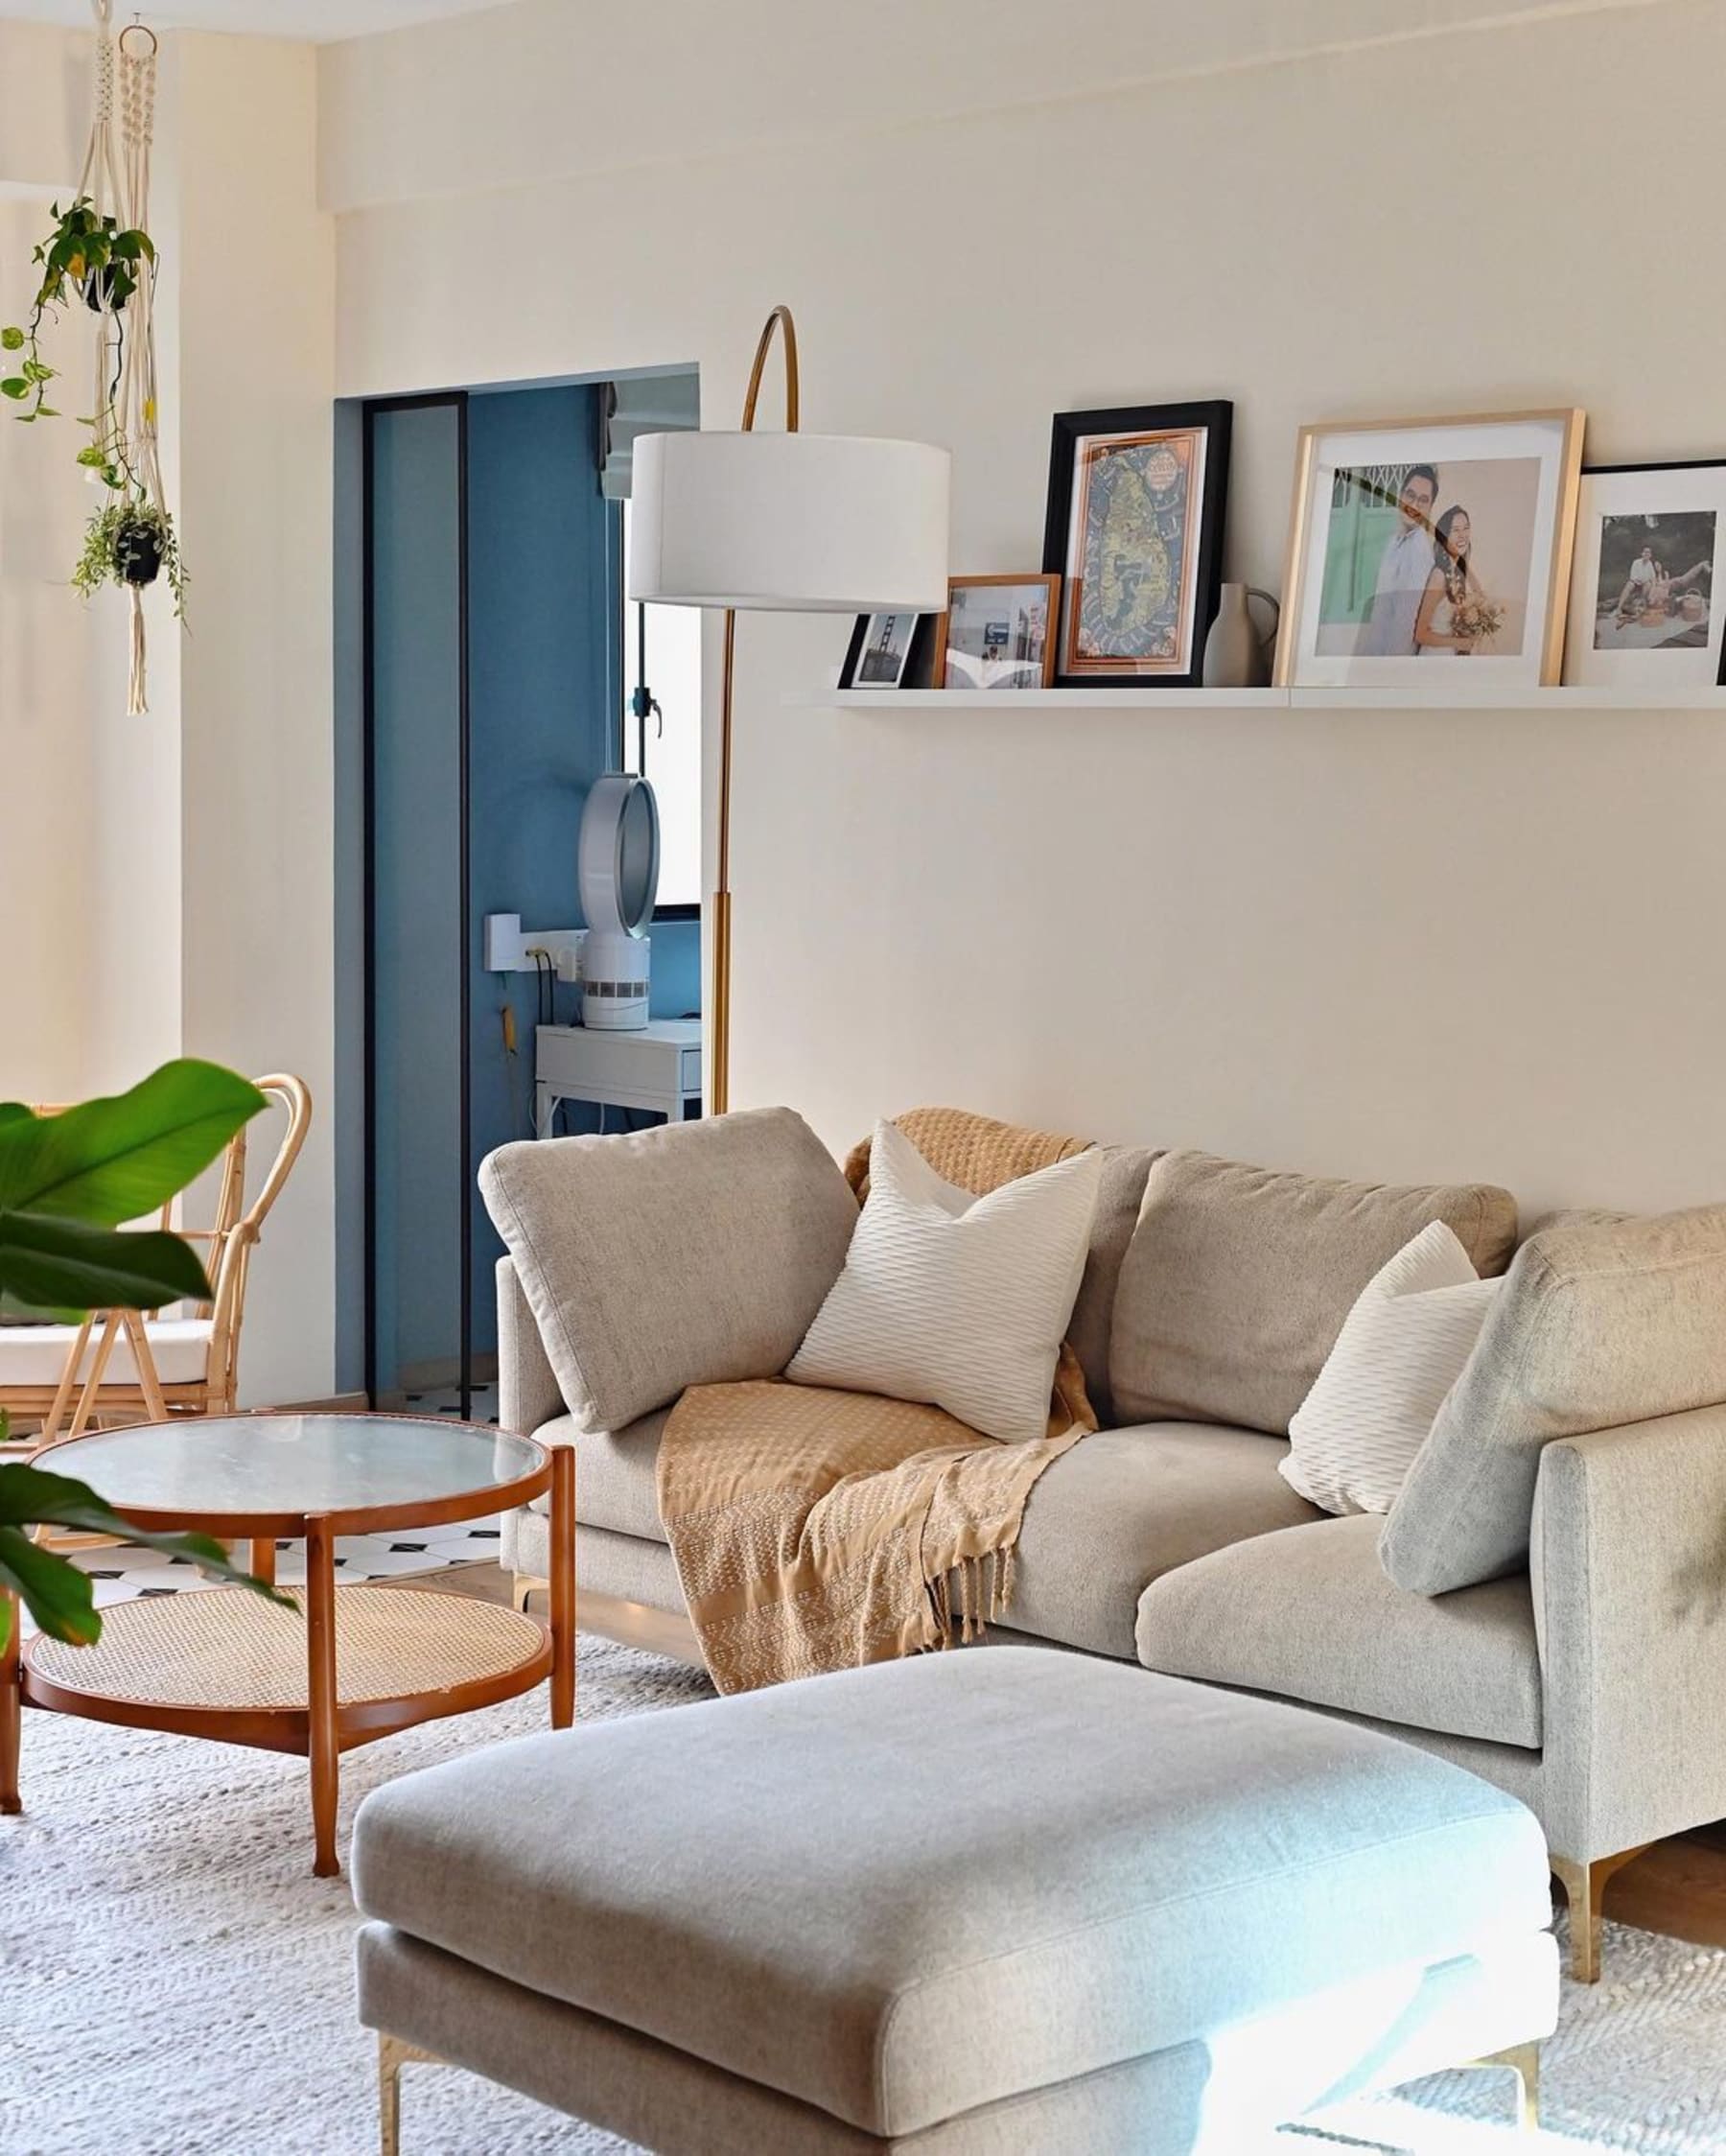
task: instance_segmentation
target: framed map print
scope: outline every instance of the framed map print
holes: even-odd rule
[[[1043,567],[1064,577],[1054,677],[1060,686],[1193,686],[1200,678],[1203,641],[1218,605],[1232,408],[1226,401],[1061,413],[1054,417]]]

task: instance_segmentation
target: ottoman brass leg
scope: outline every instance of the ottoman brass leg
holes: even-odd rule
[[[432,2052],[387,2033],[380,2032],[378,2056],[381,2156],[400,2156],[400,2072],[405,2064],[413,2062],[443,2063]]]
[[[1615,1873],[1642,1853],[1647,1845],[1642,1845],[1584,1863],[1554,1854],[1550,1855],[1551,1869],[1565,1893],[1570,1918],[1572,1946],[1571,1974],[1577,1982],[1598,1982],[1600,1974],[1601,1914],[1605,1887]]]
[[[1539,2062],[1540,2047],[1536,2042],[1466,2062],[1468,2070],[1506,2070],[1516,2074],[1519,2090],[1518,2124],[1522,2132],[1538,2132]]]

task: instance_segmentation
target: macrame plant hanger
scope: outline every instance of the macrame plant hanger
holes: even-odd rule
[[[112,0],[91,0],[96,38],[94,108],[90,137],[79,192],[88,198],[97,219],[112,216],[119,230],[148,230],[158,41],[137,17],[115,39],[111,35]],[[113,305],[106,288],[97,288],[91,301],[95,321],[94,440],[121,474],[128,498],[152,501],[165,515],[168,507],[159,461],[157,379],[153,324],[154,261],[142,265],[135,290],[122,305]],[[129,580],[130,644],[128,711],[132,716],[148,712],[143,583]],[[115,140],[115,103],[119,105],[119,147]]]

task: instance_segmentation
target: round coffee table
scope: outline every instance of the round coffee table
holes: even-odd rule
[[[316,1875],[338,1873],[335,1833],[340,1752],[424,1721],[480,1708],[525,1692],[549,1675],[551,1724],[568,1727],[574,1715],[574,1474],[572,1450],[461,1421],[365,1415],[253,1415],[132,1426],[60,1442],[40,1457],[43,1466],[88,1483],[125,1517],[149,1530],[198,1531],[251,1546],[250,1570],[273,1582],[276,1538],[306,1539],[308,1582],[289,1611],[242,1587],[201,1589],[118,1605],[104,1611],[101,1641],[81,1649],[39,1635],[21,1648],[16,1609],[0,1660],[0,1812],[19,1811],[20,1705],[304,1755],[309,1759]],[[338,1535],[451,1523],[523,1504],[550,1492],[550,1622],[456,1592],[359,1583],[336,1588],[335,1545]]]

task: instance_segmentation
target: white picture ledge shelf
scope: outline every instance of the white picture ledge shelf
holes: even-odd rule
[[[1149,713],[1221,709],[1362,711],[1422,710],[1617,710],[1653,713],[1702,710],[1726,713],[1726,688],[1703,686],[1659,691],[1596,687],[1493,689],[1473,694],[1389,686],[1369,688],[1035,690],[1027,691],[839,690],[785,693],[781,701],[787,708],[886,712],[1044,711],[1133,711]]]

